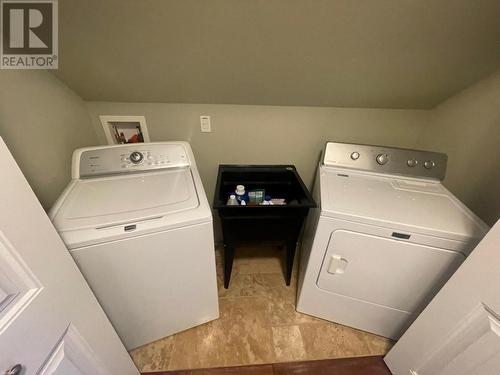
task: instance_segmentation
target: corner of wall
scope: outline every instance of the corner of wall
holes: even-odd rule
[[[45,209],[51,206],[70,179],[72,151],[77,148],[97,143],[97,136],[90,123],[90,118],[82,98],[54,75],[46,71],[34,70],[4,71],[0,72],[0,132],[28,181]]]
[[[421,132],[418,142],[418,147],[448,154],[448,164],[447,173],[444,184],[480,217],[491,226],[498,218],[500,213],[500,201],[498,195],[500,188],[498,174],[500,166],[500,69],[491,75],[449,98],[431,110],[429,123]]]

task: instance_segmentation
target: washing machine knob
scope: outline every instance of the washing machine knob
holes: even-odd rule
[[[377,163],[381,165],[383,165],[387,163],[389,159],[387,154],[378,154],[376,158]]]
[[[137,151],[135,151],[130,154],[130,159],[132,163],[137,164],[141,163],[142,162],[144,157],[143,154]]]
[[[431,169],[435,167],[435,165],[434,161],[429,160],[424,162],[424,167],[427,169]]]
[[[350,156],[352,160],[356,160],[360,157],[360,153],[358,152],[352,152]]]

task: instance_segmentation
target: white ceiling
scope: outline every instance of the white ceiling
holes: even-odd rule
[[[59,0],[60,70],[54,73],[87,100],[138,102],[224,103],[245,104],[369,107],[388,108],[431,108],[453,94],[496,70],[500,63],[500,0],[120,0]]]

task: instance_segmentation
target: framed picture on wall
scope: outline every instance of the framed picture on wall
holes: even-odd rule
[[[107,141],[109,145],[117,144],[140,143],[150,142],[150,140],[147,128],[146,121],[144,116],[125,116],[101,115],[100,118]]]

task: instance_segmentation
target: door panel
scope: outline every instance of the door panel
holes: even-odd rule
[[[500,283],[500,222],[497,223],[486,236],[404,334],[384,359],[394,375],[485,375],[500,374],[500,294],[498,290]]]
[[[139,375],[116,333],[83,278],[70,255],[0,137],[0,225],[0,374],[18,363],[23,366],[23,375],[42,374],[80,374],[101,374]]]
[[[20,256],[8,241],[0,229],[0,333],[4,330],[12,319],[30,304],[31,302],[42,289],[42,286],[28,267],[22,260]]]
[[[462,254],[454,251],[444,250],[429,246],[345,230],[336,230],[331,235],[327,250],[317,282],[318,287],[325,290],[357,299],[408,312],[417,311],[426,304],[452,274],[464,259]],[[396,287],[402,284],[406,287]]]
[[[23,258],[23,246],[11,234],[12,242],[7,237],[6,232],[11,232],[3,224],[0,228],[0,280],[3,292],[7,295],[2,302],[2,310],[0,314],[0,359],[0,371],[4,371],[8,367],[17,363],[21,363],[27,371],[35,371],[44,362],[46,354],[58,339],[58,332],[63,332],[65,328],[64,322],[56,312],[48,319],[43,319],[43,312],[50,304],[55,302],[57,297],[53,294],[56,290],[47,289]],[[45,334],[40,336],[36,335],[39,330],[30,328],[29,322],[40,322],[43,321]],[[19,337],[20,331],[24,334],[27,344],[23,344]],[[9,366],[4,366],[2,362],[10,358]],[[3,211],[0,215],[6,215]]]
[[[429,357],[420,364],[416,370],[412,370],[415,374],[422,375],[469,375],[482,373],[481,367],[488,362],[491,361],[500,365],[500,322],[498,318],[489,308],[481,304],[476,307],[451,329],[449,334],[442,341],[441,346],[431,353]]]
[[[47,361],[39,373],[39,375],[110,375],[98,358],[93,352],[90,346],[81,335],[75,326],[71,324],[65,332],[58,344],[49,356]]]

